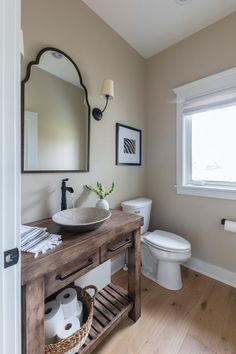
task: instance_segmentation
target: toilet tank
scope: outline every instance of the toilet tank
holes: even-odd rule
[[[126,201],[125,201],[121,203],[122,210],[125,212],[136,214],[144,217],[144,224],[141,228],[141,234],[143,234],[148,231],[150,219],[151,210],[152,200],[148,198],[138,198]]]

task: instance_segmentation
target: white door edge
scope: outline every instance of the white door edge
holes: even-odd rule
[[[0,287],[0,312],[1,316],[0,327],[0,333],[1,353],[6,354],[21,354],[21,319],[20,274],[20,259],[17,265],[4,269],[4,251],[17,247],[20,250],[20,239],[19,235],[20,219],[20,22],[21,0],[1,0],[0,3],[0,260],[1,264]]]

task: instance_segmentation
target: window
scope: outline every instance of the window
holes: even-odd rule
[[[181,194],[185,194],[228,199],[236,199],[236,69],[231,69],[222,73],[214,75],[174,89],[177,96],[177,192]]]

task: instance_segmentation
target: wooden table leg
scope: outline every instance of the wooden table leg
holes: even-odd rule
[[[45,352],[44,320],[44,279],[40,278],[22,287],[22,354],[44,354]]]
[[[129,295],[133,301],[134,305],[133,309],[129,312],[129,317],[136,322],[141,315],[141,248],[140,229],[138,229],[133,232],[134,245],[128,249],[128,289]]]

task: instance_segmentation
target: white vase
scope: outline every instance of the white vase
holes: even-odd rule
[[[107,201],[108,200],[103,199],[99,199],[97,203],[96,202],[96,207],[99,208],[109,210],[109,205]]]

